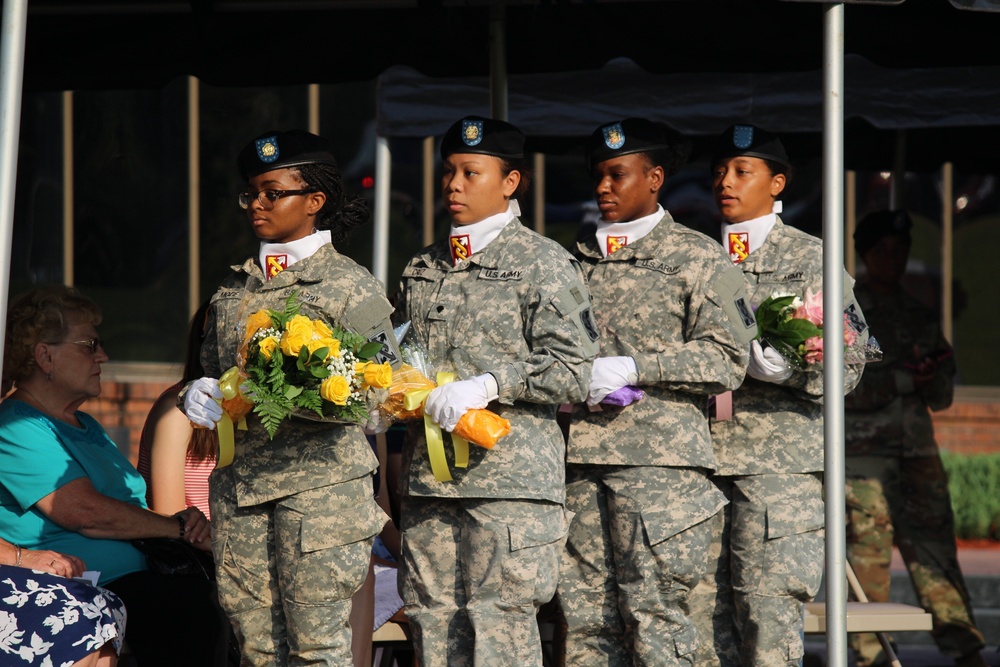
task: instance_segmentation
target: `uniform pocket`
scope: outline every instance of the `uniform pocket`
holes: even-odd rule
[[[299,535],[299,554],[289,566],[288,596],[292,601],[303,604],[320,604],[349,599],[363,582],[368,570],[372,537],[380,532],[388,518],[373,499],[352,508],[338,509],[334,512],[318,508],[300,516]],[[283,520],[292,520],[290,515]]]
[[[510,553],[503,559],[502,568],[501,599],[506,603],[519,607],[523,607],[547,601],[554,595],[559,571],[559,556],[565,544],[570,519],[563,508],[557,507],[517,523],[507,525]]]

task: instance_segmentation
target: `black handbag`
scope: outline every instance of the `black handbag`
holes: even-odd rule
[[[199,577],[209,581],[215,581],[215,571],[214,562],[211,552],[203,551],[182,540],[167,538],[143,538],[131,540],[131,544],[146,556],[147,564],[150,570],[162,575],[178,575]]]

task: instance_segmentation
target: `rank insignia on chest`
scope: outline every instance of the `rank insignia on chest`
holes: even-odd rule
[[[728,252],[731,259],[734,263],[739,263],[745,260],[749,254],[749,232],[730,232],[728,235]]]
[[[472,254],[470,235],[458,235],[450,236],[450,248],[453,265],[456,265],[461,262],[468,259]]]
[[[273,277],[288,267],[288,258],[287,254],[274,254],[265,256],[265,274],[268,279]]]
[[[624,247],[628,244],[628,236],[607,236],[606,247],[607,255],[611,255],[616,251]]]

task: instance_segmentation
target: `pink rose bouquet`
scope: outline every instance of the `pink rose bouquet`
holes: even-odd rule
[[[775,349],[794,367],[802,370],[819,367],[823,360],[823,296],[821,291],[815,293],[807,289],[803,299],[791,294],[774,294],[759,305],[756,312],[759,340]],[[844,316],[844,332],[845,360],[850,363],[875,361],[881,358],[881,352],[873,338],[863,342],[859,340],[858,334],[845,312]]]

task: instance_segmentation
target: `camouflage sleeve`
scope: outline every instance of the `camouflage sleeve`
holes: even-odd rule
[[[749,343],[756,334],[757,327],[746,291],[745,281],[740,270],[728,264],[708,285],[694,290],[691,295],[684,343],[668,343],[664,350],[656,354],[634,353],[640,385],[660,384],[676,391],[712,395],[735,389],[742,383],[749,358]]]
[[[508,405],[517,400],[545,404],[582,402],[586,397],[591,378],[592,362],[598,351],[598,334],[594,321],[589,292],[577,261],[572,259],[545,285],[539,285],[525,323],[525,336],[531,353],[527,358],[493,369],[486,369],[497,379],[500,402]]]
[[[824,374],[820,372],[795,372],[783,385],[800,398],[815,402],[822,402],[824,391]],[[843,274],[844,278],[844,312],[846,319],[844,326],[852,328],[862,340],[866,340],[870,334],[868,326],[860,306],[853,292],[854,280],[845,270]],[[858,385],[865,367],[864,363],[844,364],[844,395],[847,395]],[[822,285],[820,276],[820,283],[812,289],[819,291]]]
[[[382,349],[374,360],[378,363],[390,363],[393,368],[397,368],[401,362],[401,356],[391,321],[394,308],[383,293],[381,284],[372,276],[365,276],[357,282],[357,288],[353,290],[343,315],[343,326],[356,333],[366,337],[369,341],[381,343]]]

